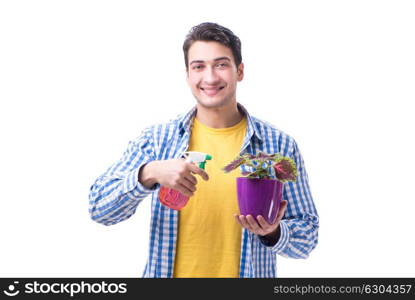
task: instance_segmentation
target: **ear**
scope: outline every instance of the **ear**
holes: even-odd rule
[[[242,80],[244,76],[244,64],[241,62],[237,69],[237,73],[238,73],[237,79],[238,81],[242,81]]]

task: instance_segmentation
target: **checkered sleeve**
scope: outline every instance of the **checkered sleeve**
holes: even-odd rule
[[[92,219],[97,222],[106,225],[112,225],[127,219],[133,215],[138,205],[142,200],[156,189],[156,187],[149,189],[143,186],[138,180],[138,175],[141,168],[146,164],[155,159],[153,139],[150,128],[146,128],[136,140],[130,141],[127,149],[124,153],[121,159],[114,163],[105,173],[98,177],[90,189],[89,198],[89,212]]]
[[[286,183],[284,188],[283,197],[288,203],[285,215],[280,224],[281,232],[279,240],[276,244],[272,246],[272,251],[282,256],[292,258],[307,258],[312,250],[317,246],[318,238],[319,218],[313,200],[309,186],[308,177],[301,154],[295,141],[294,140],[293,145],[292,157],[297,165],[298,175],[296,182],[292,182]]]

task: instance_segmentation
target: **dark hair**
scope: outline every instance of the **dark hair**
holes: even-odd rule
[[[238,67],[242,61],[241,48],[241,42],[239,38],[230,30],[220,25],[215,23],[205,22],[193,27],[188,33],[184,42],[183,47],[186,69],[188,69],[188,52],[192,44],[197,41],[214,41],[219,43],[231,49],[235,62],[236,66]]]

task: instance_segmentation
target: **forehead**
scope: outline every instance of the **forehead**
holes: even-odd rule
[[[190,46],[188,53],[188,61],[190,62],[194,60],[212,61],[216,58],[221,57],[227,57],[233,61],[233,55],[231,49],[217,42],[211,41],[196,41]]]

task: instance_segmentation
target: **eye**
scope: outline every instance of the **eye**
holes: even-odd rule
[[[203,68],[203,65],[195,65],[191,68],[194,70],[199,70]]]
[[[217,67],[222,69],[227,67],[228,65],[228,63],[224,63],[226,62],[222,63],[219,63],[216,65]]]

